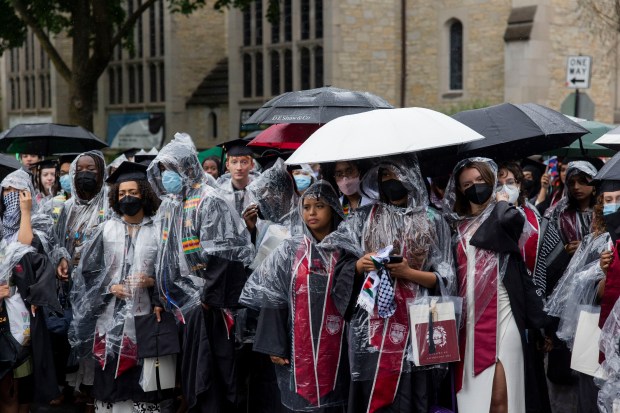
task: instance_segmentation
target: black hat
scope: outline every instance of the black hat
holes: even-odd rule
[[[523,171],[529,171],[533,173],[536,173],[538,177],[542,176],[546,171],[547,167],[544,163],[534,160],[527,158],[521,160],[520,165]]]
[[[147,172],[147,166],[137,163],[127,161],[123,161],[120,165],[108,178],[105,182],[112,184],[125,182],[132,181],[142,181],[147,180],[146,170]]]
[[[148,167],[152,161],[156,158],[157,155],[153,154],[148,154],[138,155],[136,154],[134,158],[135,158],[135,163],[138,163],[144,165]]]
[[[31,165],[39,169],[56,168],[59,164],[58,160],[54,159],[45,159],[47,160],[40,161]]]
[[[248,141],[243,139],[237,139],[218,145],[219,146],[223,147],[226,152],[226,156],[253,156],[254,154],[253,149],[247,146]]]
[[[620,191],[620,180],[611,180],[605,179],[601,180],[599,179],[595,179],[589,183],[594,186],[599,194],[605,192],[613,192]]]
[[[124,154],[127,158],[135,156],[137,152],[141,150],[140,148],[135,148],[135,147],[133,148],[129,148],[123,151],[122,154]]]
[[[66,153],[62,154],[59,154],[58,161],[59,165],[61,165],[65,163],[70,163],[81,153]]]

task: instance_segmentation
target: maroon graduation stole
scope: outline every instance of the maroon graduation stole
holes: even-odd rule
[[[311,241],[304,237],[304,241],[297,251],[292,282],[293,316],[293,355],[295,386],[295,392],[301,396],[313,405],[318,406],[321,398],[334,390],[339,367],[344,333],[344,319],[337,309],[331,296],[331,292],[333,281],[333,273],[337,259],[336,253],[331,258],[328,269],[323,269],[323,263],[318,259],[310,263],[308,257],[311,250]],[[309,286],[310,268],[320,268],[324,271],[328,279],[324,293],[323,316],[321,322],[320,335],[315,348],[315,340],[313,336],[310,293],[314,286]]]
[[[478,375],[496,362],[497,330],[497,285],[498,271],[496,254],[490,250],[476,249],[476,278],[487,278],[487,280],[475,281],[477,289],[481,288],[485,291],[477,291],[476,296],[481,297],[491,297],[487,305],[483,308],[486,303],[474,302],[474,313],[477,319],[474,328],[474,375]],[[468,259],[464,247],[463,235],[459,232],[459,241],[457,245],[457,274],[459,282],[459,294],[464,300],[463,316],[464,320],[463,327],[460,332],[460,350],[461,361],[457,363],[456,388],[457,393],[462,388],[463,380],[467,332],[467,306],[471,305],[467,300],[467,269]],[[493,270],[489,275],[485,270],[491,266]]]
[[[578,217],[576,211],[570,210],[563,210],[559,215],[559,227],[560,233],[563,237],[563,241],[567,243],[574,241],[580,241],[583,237],[581,233],[581,228]]]
[[[536,213],[527,206],[523,207],[528,223],[537,231],[532,233],[525,243],[522,252],[526,266],[530,274],[533,274],[538,254],[540,225]]]
[[[394,286],[396,309],[395,313],[387,319],[379,317],[376,308],[373,314],[369,319],[369,334],[370,344],[379,350],[379,356],[373,385],[368,405],[367,413],[371,413],[381,408],[392,404],[397,391],[410,330],[408,316],[407,301],[415,299],[415,285],[409,281],[397,279]]]

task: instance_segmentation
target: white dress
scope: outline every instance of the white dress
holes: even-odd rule
[[[498,300],[497,359],[502,363],[505,373],[508,398],[508,413],[525,413],[525,386],[523,350],[520,335],[511,310],[509,298],[503,282],[499,281],[498,286]],[[474,305],[467,305],[466,343],[462,389],[456,394],[459,412],[475,412],[485,413],[490,411],[495,365],[491,366],[476,376],[473,375],[474,348]],[[467,280],[467,302],[472,303],[474,296],[475,278],[473,274],[475,270],[475,247],[469,245],[468,238],[466,252],[468,257]]]

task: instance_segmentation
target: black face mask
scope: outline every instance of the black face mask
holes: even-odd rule
[[[489,199],[493,192],[493,187],[485,183],[480,183],[472,185],[464,191],[465,197],[471,202],[477,205],[481,205],[485,203]]]
[[[619,238],[620,240],[620,210],[616,211],[616,212],[609,214],[603,216],[604,222],[605,222],[605,226],[611,237],[614,243],[614,245]]]
[[[120,199],[118,204],[118,208],[123,215],[130,216],[135,216],[139,212],[142,207],[142,199],[131,195],[127,195]]]
[[[393,202],[401,200],[407,196],[408,191],[402,183],[401,181],[394,179],[388,179],[390,180],[382,181],[380,184],[382,192],[385,194],[389,201]]]
[[[92,194],[97,191],[97,175],[93,172],[85,171],[81,171],[76,174],[75,181],[76,187],[83,191],[87,193]]]

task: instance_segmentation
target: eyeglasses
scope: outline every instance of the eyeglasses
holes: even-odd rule
[[[355,169],[350,167],[342,171],[338,171],[334,173],[334,177],[337,179],[341,179],[346,177],[348,178],[352,178],[358,176],[359,172]]]

